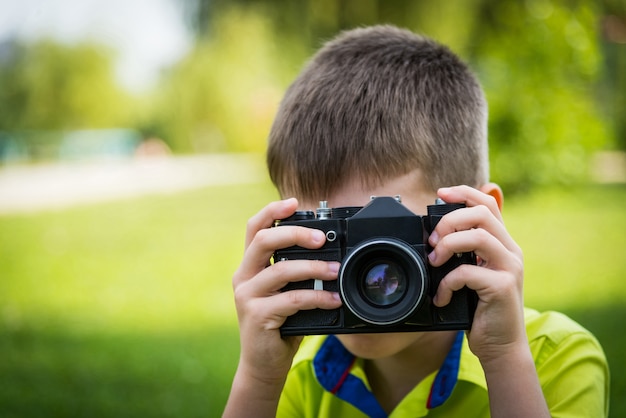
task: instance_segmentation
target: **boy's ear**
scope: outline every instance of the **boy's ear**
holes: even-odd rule
[[[496,201],[500,212],[502,212],[503,206],[503,202],[504,198],[502,190],[498,184],[494,183],[487,183],[479,188],[480,191],[493,197]]]

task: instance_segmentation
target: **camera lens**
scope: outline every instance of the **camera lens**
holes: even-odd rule
[[[402,267],[392,260],[387,260],[379,262],[374,262],[372,266],[365,267],[365,274],[363,278],[362,288],[363,294],[368,301],[377,306],[389,306],[399,301],[402,297],[406,289],[406,275]]]
[[[344,258],[339,275],[339,288],[347,309],[358,318],[373,325],[389,325],[400,323],[414,313],[422,303],[427,290],[427,278],[425,265],[419,254],[409,245],[402,241],[391,238],[377,238],[359,243]]]

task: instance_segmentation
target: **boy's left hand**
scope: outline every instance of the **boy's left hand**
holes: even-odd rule
[[[472,351],[484,365],[513,354],[521,350],[528,350],[523,311],[523,257],[521,249],[511,237],[504,225],[500,210],[499,201],[490,195],[467,186],[438,189],[438,196],[448,203],[466,203],[466,208],[451,212],[444,216],[429,239],[429,243],[434,249],[428,257],[432,266],[440,266],[454,254],[474,251],[478,260],[478,265],[463,264],[447,274],[441,282],[434,300],[435,305],[443,306],[449,303],[453,292],[465,286],[476,291],[479,299],[471,330],[468,334],[469,345]],[[482,190],[497,186],[489,183]]]

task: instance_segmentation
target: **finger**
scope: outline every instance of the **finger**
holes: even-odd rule
[[[465,185],[446,188],[440,188],[437,193],[439,197],[448,203],[463,203],[468,207],[481,206],[479,205],[486,206],[495,217],[495,218],[502,222],[503,220],[498,204],[495,198],[476,189]]]
[[[445,276],[439,284],[433,303],[437,306],[441,307],[447,305],[451,300],[453,292],[461,289],[465,286],[477,292],[479,299],[483,302],[490,303],[496,299],[507,300],[516,300],[520,301],[522,297],[522,283],[520,278],[513,273],[491,270],[468,264],[464,264],[453,270]]]
[[[243,293],[247,293],[246,297],[266,297],[274,294],[291,282],[297,282],[312,279],[316,279],[328,281],[337,279],[340,264],[337,262],[329,262],[314,260],[290,260],[276,263],[264,269],[251,280],[245,283],[245,287],[237,290]]]
[[[248,220],[246,231],[245,248],[247,248],[256,235],[260,230],[268,228],[273,225],[275,220],[283,219],[293,214],[297,208],[299,202],[294,198],[284,200],[271,202],[255,215]]]
[[[488,268],[500,270],[518,269],[522,258],[511,252],[495,237],[483,229],[479,228],[476,229],[466,230],[447,235],[441,239],[434,249],[428,256],[431,265],[435,267],[443,265],[453,254],[470,252],[474,252],[476,256],[480,257],[482,261],[481,266]]]
[[[429,244],[435,248],[441,238],[458,231],[474,229],[482,229],[490,233],[510,251],[521,254],[521,250],[515,241],[512,239],[504,225],[500,220],[494,217],[490,209],[483,205],[481,205],[453,211],[447,214],[440,220],[435,229],[429,238]]]
[[[257,232],[247,248],[244,254],[243,260],[238,270],[239,275],[249,278],[266,268],[275,250],[285,248],[296,245],[309,249],[315,249],[321,247],[324,243],[326,239],[325,234],[319,230],[298,226],[281,226],[279,227],[263,229]]]
[[[313,290],[291,290],[291,291],[279,293],[269,298],[257,298],[248,305],[252,314],[258,318],[262,318],[261,326],[267,330],[274,330],[280,328],[284,323],[287,317],[291,316],[302,310],[318,309],[335,309],[340,307],[342,303],[337,292]]]

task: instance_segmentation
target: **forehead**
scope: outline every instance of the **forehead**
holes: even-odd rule
[[[319,200],[326,200],[329,207],[358,206],[363,206],[367,204],[372,196],[400,196],[403,204],[417,214],[425,213],[426,206],[432,204],[436,196],[436,192],[425,187],[420,170],[416,169],[406,174],[386,180],[377,185],[367,186],[358,178],[354,178],[344,182],[339,186],[328,196],[322,196],[317,200],[301,200],[299,206],[299,210],[313,210],[319,206]]]

